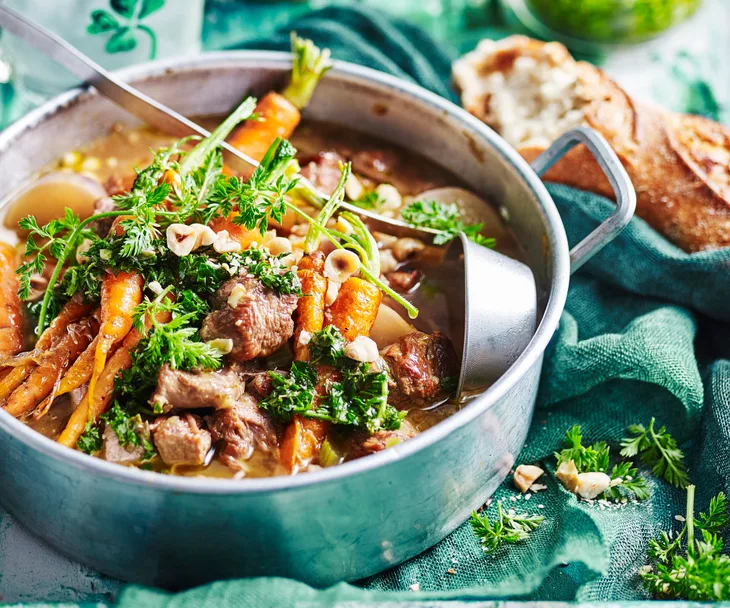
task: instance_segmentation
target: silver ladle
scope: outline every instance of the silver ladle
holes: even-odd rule
[[[501,375],[517,358],[532,338],[537,325],[537,300],[534,276],[528,266],[493,250],[474,244],[462,234],[448,246],[444,260],[464,267],[463,288],[448,290],[449,307],[457,316],[463,310],[463,340],[456,336],[456,349],[462,353],[462,364],[456,392],[460,398],[484,389]],[[34,22],[0,4],[0,26],[35,47],[106,97],[149,125],[178,137],[193,133],[206,137],[209,132],[180,114],[140,92],[108,72],[63,39]],[[601,136],[587,129],[578,129],[566,134],[533,164],[539,175],[546,170],[570,147],[581,141],[594,151],[599,148],[598,160],[605,169],[604,163],[610,163],[609,179],[614,187],[621,210],[631,203],[631,197],[620,189],[622,184],[630,183],[618,159]],[[394,235],[430,239],[440,232],[435,230],[415,228],[403,222],[382,216],[343,202],[343,208],[368,219],[374,229],[386,231]],[[241,172],[257,166],[259,162],[224,142],[222,146],[230,155],[229,164]],[[616,220],[613,232],[605,229],[586,238],[578,247],[582,246],[594,236],[607,242],[625,225]],[[599,250],[594,241],[588,249],[592,255]],[[480,216],[480,208],[471,208],[469,215]],[[462,202],[463,206],[476,206],[470,199]],[[625,216],[617,211],[613,217]],[[316,193],[325,200],[327,195]],[[482,213],[484,203],[479,201]],[[581,263],[589,256],[583,256]]]

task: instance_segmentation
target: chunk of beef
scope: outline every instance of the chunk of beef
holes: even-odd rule
[[[391,287],[401,293],[407,293],[414,289],[422,279],[422,275],[421,271],[414,269],[403,269],[386,273],[386,277]]]
[[[160,407],[165,414],[173,409],[221,408],[229,406],[239,400],[244,392],[244,383],[239,375],[235,371],[228,369],[218,372],[188,372],[177,370],[173,370],[166,364],[159,372],[157,385],[150,401],[153,405]]]
[[[272,392],[273,388],[271,377],[268,371],[249,373],[246,382],[246,391],[252,394],[254,397],[263,398],[267,396]]]
[[[226,281],[211,300],[215,310],[206,317],[201,328],[201,336],[205,341],[220,338],[233,340],[233,348],[230,354],[232,358],[242,361],[270,355],[284,345],[293,334],[294,326],[292,315],[296,308],[298,299],[295,294],[281,295],[263,285],[257,278],[240,277]]]
[[[186,414],[182,416],[171,416],[167,418],[158,418],[153,433],[153,439],[160,456],[165,463],[170,466],[177,464],[190,465],[200,465],[204,463],[212,444],[211,433],[200,426],[200,418],[191,414]]]
[[[105,460],[121,464],[139,464],[144,454],[144,449],[141,445],[136,447],[130,446],[122,446],[119,441],[118,436],[111,426],[107,425],[102,436],[103,442],[103,456]]]
[[[366,149],[354,153],[351,159],[353,172],[359,175],[363,175],[372,179],[378,182],[387,182],[391,176],[394,174],[399,163],[398,155],[392,150]]]
[[[417,429],[407,421],[402,421],[400,429],[394,430],[383,430],[371,435],[358,435],[354,437],[351,449],[347,459],[353,459],[358,458],[381,451],[387,448],[407,440],[418,434]]]
[[[259,409],[256,401],[251,395],[245,394],[240,401],[230,408],[218,410],[206,419],[211,434],[218,447],[218,453],[221,461],[227,466],[234,469],[243,469],[242,462],[250,458],[256,449],[272,452],[278,450],[278,440],[276,430],[266,412]]]
[[[300,161],[302,166],[301,175],[309,180],[320,190],[327,194],[332,194],[336,188],[341,174],[340,163],[345,163],[345,158],[336,152],[332,151],[323,151],[312,157],[305,158]]]
[[[459,362],[450,340],[438,330],[432,334],[413,332],[402,337],[384,350],[382,355],[389,368],[391,380],[391,401],[396,406],[417,400],[421,402],[431,402],[447,394],[442,385],[446,377],[454,377],[458,374]]]

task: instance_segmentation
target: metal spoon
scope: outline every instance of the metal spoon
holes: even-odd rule
[[[446,257],[465,267],[463,287],[447,293],[453,313],[463,320],[464,334],[460,344],[457,336],[457,350],[461,346],[462,358],[461,374],[458,382],[457,395],[483,389],[505,371],[529,342],[535,330],[537,313],[537,303],[534,278],[529,267],[504,255],[474,244],[461,235],[447,251]],[[143,94],[111,74],[57,35],[0,4],[0,26],[37,48],[102,94],[151,126],[175,135],[198,134],[205,137],[209,132],[180,114]],[[396,235],[430,239],[440,231],[419,229],[402,222],[344,203],[342,207],[367,218],[374,228]],[[231,155],[232,168],[243,171],[258,166],[258,161],[225,143],[222,147]],[[327,196],[316,192],[324,200]]]

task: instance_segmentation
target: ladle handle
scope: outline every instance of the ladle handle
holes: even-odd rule
[[[634,215],[636,204],[636,196],[634,188],[625,170],[617,156],[603,136],[594,130],[584,127],[578,127],[568,131],[562,135],[544,152],[531,163],[532,167],[537,174],[542,176],[568,152],[578,144],[584,144],[592,154],[606,176],[613,190],[616,201],[616,208],[612,215],[570,250],[571,274],[577,270],[617,236],[626,226]]]

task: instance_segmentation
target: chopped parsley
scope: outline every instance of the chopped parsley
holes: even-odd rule
[[[434,244],[439,245],[447,243],[457,236],[459,232],[463,232],[469,239],[482,246],[493,248],[496,243],[495,239],[486,237],[481,234],[483,223],[467,224],[463,222],[457,205],[440,203],[435,201],[414,201],[405,208],[401,214],[403,219],[412,226],[437,230],[442,233],[435,236],[433,240]]]
[[[370,372],[368,363],[358,363],[344,356],[345,340],[341,333],[331,325],[313,335],[309,343],[313,361],[333,367],[336,373],[328,382],[326,393],[317,400],[315,388],[319,380],[317,366],[306,362],[295,362],[288,376],[274,371],[269,372],[273,385],[273,391],[258,405],[281,419],[289,420],[294,413],[305,417],[328,421],[334,424],[365,429],[372,433],[382,430],[394,430],[399,428],[407,412],[401,412],[388,403],[388,378],[384,372]]]
[[[258,406],[270,412],[278,418],[288,421],[295,414],[306,414],[312,411],[315,392],[314,388],[317,382],[317,372],[313,365],[306,362],[294,361],[287,375],[271,371],[269,372],[272,382],[272,391]]]
[[[345,340],[341,332],[335,326],[330,325],[312,335],[308,344],[311,357],[313,363],[321,363],[331,365],[338,365],[344,357]]]
[[[100,451],[103,446],[103,442],[99,425],[92,425],[91,421],[87,421],[83,432],[77,442],[76,447],[83,452],[92,455]]]

